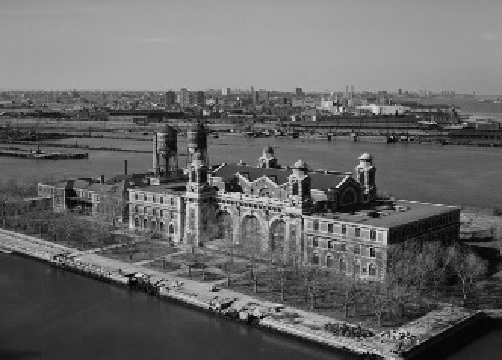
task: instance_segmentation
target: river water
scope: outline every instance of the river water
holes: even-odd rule
[[[208,315],[170,303],[51,268],[44,264],[22,258],[0,254],[0,359],[130,359],[153,358],[186,359],[352,359],[350,355],[325,351],[285,338]],[[502,150],[495,148],[446,147],[413,145],[292,140],[288,139],[249,139],[224,135],[218,139],[210,139],[209,154],[211,163],[244,161],[254,165],[263,148],[269,144],[276,148],[276,154],[282,164],[290,165],[300,158],[308,162],[310,167],[351,171],[357,163],[357,156],[367,151],[374,155],[378,171],[377,182],[381,191],[403,198],[469,206],[492,207],[502,205]],[[91,151],[89,160],[48,161],[0,157],[0,180],[16,179],[23,182],[50,180],[76,176],[104,175],[109,176],[123,172],[123,160],[128,159],[130,172],[146,171],[151,165],[151,155],[121,152]],[[474,357],[497,360],[502,352],[502,329],[498,328],[467,345],[449,358],[454,359],[469,359]],[[150,149],[152,143],[111,139],[77,139],[78,144],[143,149]],[[75,139],[60,141],[74,143]],[[180,164],[184,164],[184,157],[180,157]],[[180,152],[185,147],[180,143]]]
[[[488,148],[432,145],[368,143],[363,142],[279,139],[253,139],[236,136],[223,136],[218,139],[209,139],[209,159],[212,164],[242,161],[251,164],[255,164],[264,147],[270,144],[275,147],[276,155],[282,165],[291,165],[300,158],[308,163],[311,168],[320,168],[333,170],[352,171],[358,162],[357,157],[364,152],[370,152],[374,157],[374,162],[377,168],[377,183],[380,192],[389,194],[400,198],[447,204],[490,208],[502,206],[502,148]],[[152,165],[152,155],[144,153],[110,152],[106,151],[91,151],[89,160],[77,160],[55,161],[21,159],[4,157],[0,159],[0,179],[15,178],[24,181],[53,180],[65,177],[111,175],[123,172],[123,160],[128,158],[129,172],[147,171]],[[66,139],[59,142],[133,149],[151,150],[152,142],[113,139]],[[179,152],[185,152],[183,139],[180,139]],[[187,158],[180,156],[179,161],[180,165],[184,165]]]
[[[0,253],[0,359],[60,359],[64,360],[103,359],[198,359],[244,360],[259,359],[356,359],[352,355],[339,352],[331,352],[273,334],[154,298],[143,293],[134,292],[57,269],[36,261]]]

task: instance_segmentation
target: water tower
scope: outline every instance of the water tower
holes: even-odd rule
[[[187,149],[188,147],[187,156],[187,164],[191,164],[195,153],[199,153],[201,155],[201,159],[206,166],[208,165],[207,146],[207,140],[208,132],[206,127],[201,121],[197,121],[188,128],[187,135]]]
[[[156,176],[162,177],[166,177],[177,174],[178,168],[177,139],[177,130],[167,124],[162,130],[157,132],[154,136],[153,151],[153,166]]]

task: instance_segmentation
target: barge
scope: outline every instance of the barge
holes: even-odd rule
[[[90,155],[87,153],[57,152],[37,150],[22,149],[20,148],[11,147],[0,149],[0,156],[16,157],[38,159],[60,160],[73,159],[87,159]]]

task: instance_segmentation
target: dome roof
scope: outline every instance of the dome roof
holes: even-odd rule
[[[373,158],[370,154],[366,152],[366,153],[363,154],[357,159],[367,161],[371,161]]]
[[[265,147],[263,150],[264,153],[267,154],[274,155],[274,149],[273,147],[269,145],[270,146]]]
[[[305,169],[307,168],[307,164],[302,160],[298,160],[294,165],[295,168],[300,169]]]

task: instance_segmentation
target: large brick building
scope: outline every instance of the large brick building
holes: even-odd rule
[[[169,241],[198,247],[207,246],[211,241],[231,243],[244,248],[252,246],[264,253],[274,254],[283,259],[294,259],[317,266],[331,268],[369,279],[381,277],[385,272],[386,257],[388,246],[403,241],[445,239],[458,239],[460,223],[460,208],[450,206],[384,198],[377,196],[376,171],[371,154],[362,154],[353,172],[310,170],[307,164],[300,160],[290,166],[281,166],[271,147],[266,147],[255,165],[225,163],[211,168],[207,166],[207,133],[204,126],[196,124],[188,133],[188,150],[190,161],[184,173],[155,171],[142,181],[130,182],[118,192],[124,194],[122,206],[130,228],[138,231],[154,232]],[[57,194],[71,194],[66,201],[86,201],[87,193],[82,193],[73,186],[74,192],[62,187],[46,190],[41,183],[40,191],[54,192],[53,198],[58,200]],[[173,165],[173,151],[160,150],[154,156],[154,166],[159,163],[159,154],[165,157],[162,161]],[[177,148],[167,140],[160,146],[172,149]],[[104,197],[94,191],[91,196]]]

